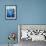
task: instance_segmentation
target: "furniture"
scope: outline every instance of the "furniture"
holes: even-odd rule
[[[31,39],[33,41],[46,41],[45,37],[46,33],[45,34],[46,29],[46,25],[28,25],[24,24],[26,25],[18,25],[18,36],[19,40],[18,38],[19,41],[23,39],[30,40]]]

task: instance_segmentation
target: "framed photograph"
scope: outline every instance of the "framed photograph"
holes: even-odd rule
[[[16,19],[16,5],[12,6],[14,5],[6,5],[6,19],[12,20]]]

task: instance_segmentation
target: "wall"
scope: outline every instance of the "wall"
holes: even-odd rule
[[[7,35],[8,37],[9,32],[16,32],[17,33],[18,32],[17,27],[18,24],[46,24],[46,0],[0,0],[0,44],[7,44],[8,42]],[[17,5],[17,19],[15,20],[6,20],[5,17],[5,5],[10,5],[8,4],[13,5]],[[16,42],[17,44],[17,39]]]

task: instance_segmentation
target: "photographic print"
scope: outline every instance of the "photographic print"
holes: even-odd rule
[[[11,5],[7,6],[6,4],[6,19],[8,19],[12,20],[16,19],[16,6]]]

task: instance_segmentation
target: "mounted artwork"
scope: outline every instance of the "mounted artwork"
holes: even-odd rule
[[[16,6],[8,5],[6,5],[6,19],[12,20],[16,19]]]

